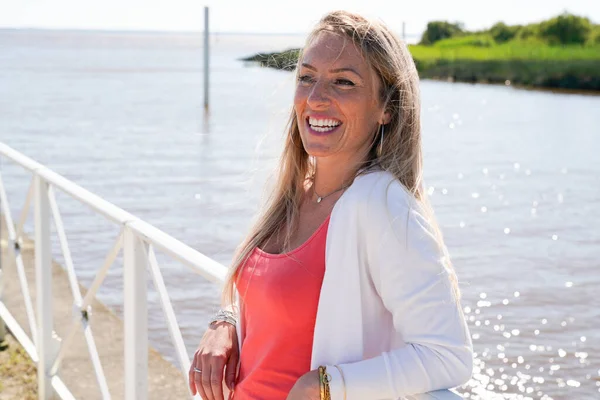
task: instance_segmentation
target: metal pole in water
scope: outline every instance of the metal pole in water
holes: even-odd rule
[[[204,66],[204,104],[205,110],[208,110],[209,104],[209,8],[205,6],[204,11]]]

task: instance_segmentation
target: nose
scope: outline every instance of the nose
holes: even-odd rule
[[[327,85],[322,80],[317,80],[312,86],[307,99],[307,102],[310,108],[315,109],[324,108],[329,106],[330,102],[329,94]]]

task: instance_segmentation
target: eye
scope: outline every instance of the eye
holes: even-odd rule
[[[298,77],[298,82],[301,84],[309,84],[313,82],[313,78],[311,76],[307,75],[302,75]]]
[[[355,86],[355,84],[351,81],[347,79],[337,79],[335,82],[336,84],[344,86]]]

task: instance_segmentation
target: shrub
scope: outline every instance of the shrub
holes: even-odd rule
[[[426,31],[423,34],[421,40],[421,44],[427,45],[431,45],[440,40],[452,37],[463,32],[462,24],[458,23],[453,24],[446,21],[434,21],[428,23]]]
[[[522,26],[517,29],[516,36],[517,39],[525,41],[539,37],[539,28],[540,30],[539,24],[531,24],[523,26]]]
[[[600,44],[600,25],[594,25],[593,30],[589,33],[588,37],[587,44],[591,46],[598,45]]]
[[[490,33],[494,40],[498,43],[503,43],[508,41],[512,39],[516,36],[518,29],[519,31],[520,26],[508,26],[502,22],[498,22],[490,28]]]
[[[592,24],[588,18],[580,17],[566,13],[563,14],[544,22],[540,23],[540,36],[548,40],[549,44],[584,44],[588,40],[588,36],[592,29]]]

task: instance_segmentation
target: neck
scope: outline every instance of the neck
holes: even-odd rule
[[[315,179],[313,185],[314,192],[318,193],[319,196],[326,196],[349,185],[354,177],[359,167],[359,163],[356,159],[340,156],[334,157],[320,157],[316,159]]]

